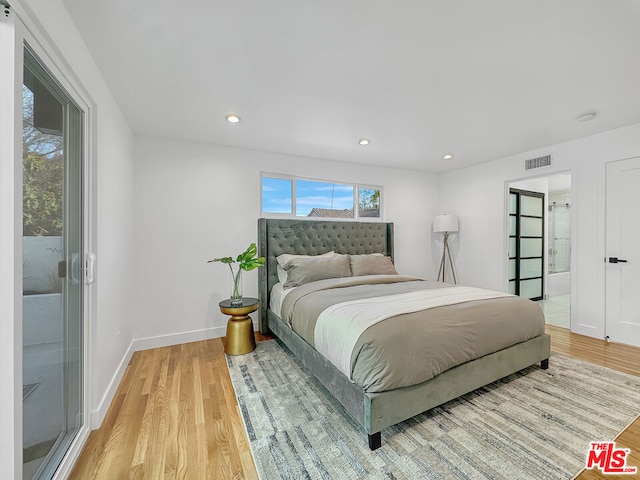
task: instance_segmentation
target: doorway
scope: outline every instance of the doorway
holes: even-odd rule
[[[83,373],[83,331],[84,307],[82,258],[84,248],[83,225],[83,167],[82,151],[83,113],[53,76],[29,48],[24,48],[23,117],[23,398],[23,479],[51,479],[84,422]]]
[[[568,172],[524,180],[508,182],[507,194],[509,199],[507,215],[507,222],[513,222],[514,208],[511,204],[515,199],[511,197],[511,189],[535,193],[542,196],[544,219],[535,224],[536,229],[542,227],[542,234],[532,230],[534,220],[529,220],[529,234],[523,239],[514,240],[516,225],[508,224],[509,292],[530,298],[538,302],[543,310],[547,324],[570,329],[571,265],[571,221],[572,215],[571,174]],[[516,287],[514,272],[518,265],[514,261],[517,247],[526,256],[538,258],[540,240],[542,244],[542,280],[538,283],[528,282],[536,288],[527,290],[523,294]],[[530,269],[528,275],[534,275]],[[527,244],[521,244],[524,239]],[[536,268],[541,264],[535,263]]]

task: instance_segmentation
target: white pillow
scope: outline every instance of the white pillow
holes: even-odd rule
[[[277,262],[277,273],[280,284],[281,283],[284,285],[287,281],[287,273],[283,268],[286,263],[292,259],[297,258],[307,258],[326,257],[330,257],[336,255],[334,251],[330,251],[320,255],[305,255],[283,254],[276,258]]]

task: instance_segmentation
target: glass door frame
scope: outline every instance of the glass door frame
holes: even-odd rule
[[[17,272],[13,294],[22,301],[22,283],[16,280],[21,277],[22,253],[21,243],[22,235],[22,130],[21,126],[22,108],[22,94],[24,59],[23,48],[28,47],[84,114],[82,129],[83,144],[81,148],[82,164],[82,201],[83,205],[82,224],[83,250],[80,255],[83,303],[82,320],[82,414],[83,420],[81,428],[73,440],[54,475],[54,479],[67,478],[91,431],[91,415],[90,406],[96,404],[90,376],[93,364],[90,343],[92,336],[91,320],[96,314],[95,291],[86,281],[85,260],[87,252],[95,252],[96,224],[95,220],[97,212],[95,198],[96,175],[95,136],[97,108],[92,98],[63,58],[36,21],[31,18],[29,12],[20,4],[13,5],[15,32],[14,96],[16,100],[14,116],[18,126],[14,138],[16,196],[14,241],[18,244],[14,252]],[[18,304],[14,312],[18,323],[14,340],[15,355],[21,359],[15,364],[17,378],[13,394],[15,406],[14,414],[20,430],[16,435],[19,445],[14,445],[16,462],[16,478],[21,478],[22,465],[22,309]]]
[[[30,93],[32,107],[30,137],[37,142],[47,142],[52,138],[60,138],[62,169],[55,178],[55,182],[60,182],[62,209],[53,218],[61,222],[60,236],[62,249],[58,258],[57,274],[60,284],[60,310],[55,317],[60,325],[51,332],[60,335],[60,344],[55,350],[57,359],[39,366],[49,373],[42,374],[49,393],[43,398],[42,388],[34,388],[34,395],[29,395],[31,408],[23,407],[25,430],[24,445],[27,432],[31,432],[30,441],[41,437],[46,444],[29,445],[29,450],[36,449],[38,469],[31,465],[30,469],[35,478],[52,478],[84,421],[83,396],[83,370],[82,357],[85,346],[82,340],[84,331],[84,288],[82,262],[84,247],[83,219],[84,215],[83,195],[82,126],[84,122],[84,114],[80,108],[29,46],[25,44],[23,56],[25,77],[24,84]],[[45,107],[45,117],[59,110],[59,122],[50,118],[45,120],[45,125],[56,132],[42,132],[36,123],[37,111],[36,107],[41,104]],[[23,359],[24,372],[30,371],[29,381],[35,381],[34,372],[37,368],[31,354],[29,363],[25,355]],[[32,329],[26,322],[37,322],[39,315],[26,316],[23,311],[23,328]],[[43,415],[42,408],[49,402],[50,406],[43,418],[34,420],[34,415]],[[41,252],[48,249],[39,246],[34,252]],[[33,153],[40,156],[37,146]],[[25,300],[39,297],[28,295]],[[23,402],[27,402],[27,397],[23,396]],[[31,343],[31,349],[38,348]],[[27,263],[29,257],[23,257]],[[53,336],[48,341],[55,341]]]
[[[507,233],[508,245],[515,242],[515,252],[511,252],[509,247],[507,250],[508,264],[510,265],[513,260],[515,263],[515,269],[508,268],[508,274],[507,279],[509,287],[509,293],[520,295],[520,285],[521,281],[532,280],[540,280],[540,295],[529,299],[536,301],[543,300],[545,293],[545,210],[544,204],[545,193],[525,190],[510,187],[508,190],[507,215],[508,220],[507,227]],[[541,220],[541,236],[523,236],[521,230],[521,218],[532,218]],[[534,216],[522,213],[522,196],[529,197],[540,198],[542,207],[539,216]],[[538,259],[541,261],[541,271],[539,276],[522,278],[521,271],[521,260],[536,260]],[[540,239],[540,255],[523,257],[521,252],[522,248],[522,239]],[[515,212],[512,211],[510,199],[511,195],[516,195]],[[508,226],[511,224],[511,219],[514,219],[515,227],[515,232],[511,233],[512,229]],[[514,282],[514,288],[511,288],[511,282]]]

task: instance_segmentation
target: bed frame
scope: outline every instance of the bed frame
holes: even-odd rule
[[[266,258],[265,268],[259,269],[260,331],[265,334],[275,334],[342,405],[349,413],[366,431],[370,449],[374,450],[381,446],[381,434],[382,430],[539,362],[542,369],[547,369],[550,352],[550,338],[548,334],[543,334],[530,340],[452,368],[420,384],[379,393],[368,393],[356,385],[297,334],[269,309],[269,292],[277,280],[276,257],[285,253],[311,255],[318,255],[332,250],[342,254],[362,254],[381,253],[393,258],[393,223],[268,219],[260,218],[258,222],[259,243],[258,254]]]

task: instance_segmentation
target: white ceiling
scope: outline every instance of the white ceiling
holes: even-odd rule
[[[267,0],[185,0],[181,2],[162,0],[64,0],[98,65],[135,134],[155,136],[361,163],[441,172],[640,122],[640,0]],[[577,122],[577,115],[596,110],[599,116],[591,122]],[[237,113],[243,120],[234,126],[224,120],[228,113]],[[364,136],[372,142],[364,148],[356,143]],[[450,151],[455,157],[447,162],[441,157]]]

